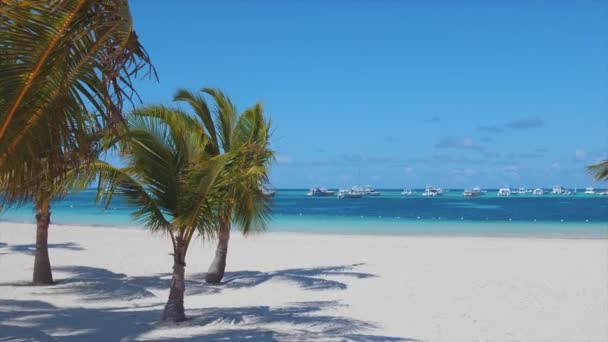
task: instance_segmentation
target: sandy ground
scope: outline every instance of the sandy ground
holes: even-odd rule
[[[274,233],[245,238],[235,235],[231,242],[225,285],[209,286],[202,281],[213,252],[213,244],[197,240],[189,250],[187,270],[187,294],[185,300],[189,321],[176,325],[158,323],[167,295],[171,268],[170,245],[167,239],[139,229],[53,226],[50,232],[50,253],[57,285],[36,287],[27,284],[31,279],[35,230],[32,225],[1,223],[0,228],[0,340],[122,341],[133,340],[238,340],[261,341],[271,340],[440,341],[608,341],[608,240],[590,240],[317,235]]]

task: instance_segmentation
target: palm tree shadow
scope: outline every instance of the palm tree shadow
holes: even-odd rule
[[[166,273],[149,276],[130,276],[101,268],[85,266],[60,266],[53,270],[70,274],[68,278],[58,279],[53,287],[49,289],[48,294],[78,294],[86,300],[96,301],[120,298],[127,301],[154,296],[152,290],[166,290],[169,286],[171,274]],[[310,268],[299,268],[280,270],[268,272],[254,271],[243,271],[226,273],[226,282],[219,285],[211,285],[204,282],[204,273],[191,276],[186,281],[186,295],[213,294],[219,293],[225,290],[236,290],[256,287],[272,280],[287,282],[304,290],[314,291],[325,290],[347,290],[347,283],[324,278],[333,276],[350,277],[361,279],[376,277],[372,274],[354,271],[355,268],[364,264],[353,264]]]
[[[31,255],[35,255],[36,245],[34,244],[9,245],[5,244],[4,245],[0,244],[0,248],[5,246],[10,252],[19,253],[23,253]],[[71,242],[63,243],[48,244],[48,249],[65,249],[73,251],[80,251],[85,250],[81,246],[75,243]]]
[[[272,280],[288,282],[302,289],[315,291],[322,290],[344,290],[348,287],[346,283],[335,280],[326,279],[325,277],[339,276],[344,277],[350,277],[360,279],[372,278],[377,276],[373,274],[353,271],[356,267],[364,265],[363,263],[356,263],[358,264],[319,267],[311,268],[297,268],[266,272],[256,271],[244,271],[230,272],[226,273],[224,282],[218,285],[195,286],[191,293],[195,294],[197,289],[208,288],[214,288],[220,291],[223,289],[238,289],[255,287]],[[205,273],[193,276],[192,279],[197,281],[204,282]]]
[[[412,339],[365,334],[369,330],[377,328],[376,324],[351,318],[322,314],[323,310],[331,309],[341,305],[334,301],[300,302],[278,307],[260,306],[221,308],[210,308],[186,311],[191,318],[189,321],[178,324],[159,323],[160,309],[154,308],[132,311],[117,309],[59,308],[42,301],[0,300],[0,329],[3,337],[9,339],[57,340],[68,341],[95,340],[133,340],[153,331],[156,336],[172,336],[175,329],[190,328],[188,336],[181,335],[178,340],[233,341],[247,340],[252,341],[337,340],[350,341],[416,341]],[[173,341],[177,338],[161,338],[156,340]]]

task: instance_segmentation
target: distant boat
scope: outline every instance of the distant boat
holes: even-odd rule
[[[352,188],[354,189],[352,190],[360,191],[363,195],[364,196],[380,196],[381,194],[380,192],[375,190],[372,186],[368,185],[361,189],[358,186],[357,189]]]
[[[351,189],[352,190],[339,190],[338,194],[338,198],[340,199],[345,198],[361,198],[363,197],[363,193],[359,191]]]
[[[481,189],[478,187],[476,187],[470,190],[466,189],[463,192],[463,196],[466,197],[475,197],[481,195],[482,193]]]
[[[533,190],[532,194],[537,196],[544,195],[544,190],[541,188],[537,188]]]
[[[564,188],[560,186],[554,186],[552,190],[551,194],[564,195],[571,195],[572,193],[571,191]]]
[[[443,194],[443,190],[440,188],[434,188],[430,186],[427,186],[422,194],[422,196],[429,197],[434,197],[439,196]]]
[[[511,191],[509,188],[500,188],[497,193],[498,196],[510,196],[512,192]]]
[[[584,194],[596,194],[595,189],[591,187],[589,187],[585,189]]]
[[[415,191],[408,189],[404,189],[401,193],[401,195],[412,196],[410,195],[415,195],[416,193]]]
[[[317,187],[310,189],[310,191],[305,195],[309,196],[322,197],[328,196],[332,196],[336,193],[333,191],[331,191],[325,188],[322,188]]]

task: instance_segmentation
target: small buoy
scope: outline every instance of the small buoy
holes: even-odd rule
[[[584,220],[587,222],[589,222],[589,219]]]
[[[536,222],[538,220],[535,219],[532,221]]]
[[[463,217],[462,217],[459,219],[463,220]]]
[[[564,222],[564,219],[559,220],[562,222]]]
[[[509,217],[509,221],[512,221],[511,217],[510,219]]]
[[[417,216],[417,219],[420,219],[420,216]]]

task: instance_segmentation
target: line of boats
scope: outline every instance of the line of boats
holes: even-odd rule
[[[310,189],[306,196],[321,197],[331,197],[336,196],[341,199],[344,198],[359,198],[375,196],[379,196],[382,194],[369,185],[364,187],[358,186],[354,186],[350,189],[341,189],[337,191],[330,190],[322,187],[315,187]],[[520,188],[516,189],[506,188],[500,188],[497,192],[497,196],[502,197],[517,195],[526,195],[541,196],[546,194],[557,195],[576,195],[577,189],[572,190],[559,186],[555,186],[550,190],[539,188],[532,189]],[[437,188],[428,185],[420,195],[424,197],[434,197],[441,196],[450,191],[447,189]],[[462,194],[465,197],[476,197],[486,194],[489,192],[478,187],[470,189],[465,189]],[[583,193],[587,195],[608,195],[608,190],[597,191],[593,188],[586,188]],[[400,194],[404,196],[413,196],[418,194],[415,190],[409,189],[404,189]]]

